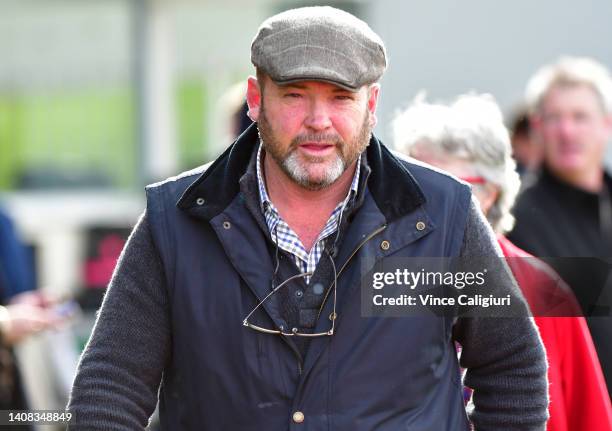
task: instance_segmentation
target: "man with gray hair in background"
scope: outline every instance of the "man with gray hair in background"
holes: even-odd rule
[[[147,187],[147,209],[128,241],[104,300],[95,328],[80,362],[68,407],[76,416],[75,430],[142,430],[159,399],[161,425],[164,430],[341,431],[468,431],[473,424],[477,430],[543,430],[547,417],[546,361],[536,327],[527,319],[489,319],[428,315],[400,318],[362,317],[359,286],[365,265],[390,257],[466,257],[497,253],[492,234],[470,196],[469,187],[452,178],[397,158],[373,134],[381,78],[388,64],[384,44],[366,23],[343,11],[329,7],[292,9],[265,20],[250,46],[256,74],[248,79],[247,98],[250,118],[255,121],[214,163]],[[468,380],[474,389],[475,407],[467,417],[454,341],[462,343]],[[501,292],[526,313],[526,307],[510,273],[491,274]]]
[[[587,319],[606,379],[609,393],[612,386],[612,223],[612,177],[604,170],[604,158],[608,141],[612,135],[612,78],[604,66],[589,58],[564,57],[555,63],[542,67],[529,81],[526,92],[534,138],[540,141],[544,152],[542,169],[537,180],[520,195],[514,210],[516,225],[508,238],[531,254],[545,258],[572,288]]]

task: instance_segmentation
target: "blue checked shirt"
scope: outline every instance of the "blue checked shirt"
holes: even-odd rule
[[[322,255],[325,244],[325,239],[337,231],[341,215],[344,209],[352,196],[356,195],[358,189],[361,155],[357,162],[357,168],[349,192],[344,200],[337,205],[332,212],[330,217],[320,233],[310,252],[306,250],[298,236],[280,216],[278,211],[268,196],[262,171],[262,145],[258,149],[256,167],[261,207],[273,242],[281,249],[286,251],[292,255],[297,266],[302,273],[314,271]],[[305,277],[306,282],[310,282],[310,277]]]

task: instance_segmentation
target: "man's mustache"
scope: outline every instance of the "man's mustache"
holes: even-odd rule
[[[338,135],[332,134],[305,134],[303,135],[299,135],[292,140],[292,145],[295,146],[308,142],[321,142],[335,145],[336,146],[342,145],[343,141]]]

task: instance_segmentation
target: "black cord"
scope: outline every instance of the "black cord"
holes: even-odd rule
[[[280,252],[278,242],[278,223],[277,223],[274,228],[275,246],[275,266],[272,277],[271,284],[271,288],[273,291],[276,287],[275,283],[276,277],[278,273],[280,265],[280,261],[279,252]]]

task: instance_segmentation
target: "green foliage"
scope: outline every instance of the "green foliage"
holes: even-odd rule
[[[112,187],[127,188],[137,186],[138,176],[137,169],[136,120],[134,94],[129,86],[124,87],[83,89],[71,92],[20,94],[0,94],[0,189],[14,189],[23,175],[39,172],[55,172],[67,177],[92,174],[107,179]],[[179,83],[176,88],[177,127],[181,168],[187,169],[202,163],[204,151],[205,90],[202,80],[186,80]]]
[[[19,176],[41,170],[61,172],[94,172],[108,178],[113,186],[124,187],[131,185],[135,181],[134,162],[135,153],[134,136],[134,117],[131,91],[127,88],[89,89],[80,91],[44,94],[27,94],[10,97],[0,95],[0,187],[5,189],[16,185]]]
[[[176,93],[177,111],[177,127],[180,151],[179,160],[181,170],[186,170],[196,167],[204,162],[205,147],[206,125],[205,119],[207,113],[205,107],[205,103],[206,97],[204,84],[202,80],[194,79],[182,81],[178,84]]]

